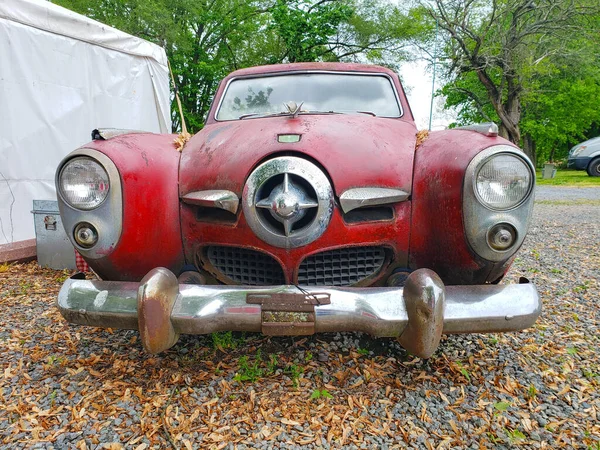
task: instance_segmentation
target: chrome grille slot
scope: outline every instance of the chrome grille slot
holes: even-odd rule
[[[272,257],[264,253],[239,247],[217,246],[210,246],[206,248],[206,255],[211,265],[224,276],[237,283],[244,285],[278,285],[285,284],[285,277],[282,269],[279,263]]]
[[[307,257],[301,262],[298,273],[298,284],[306,286],[351,286],[377,273],[382,267],[385,261],[385,250],[381,247],[351,247],[322,252]]]

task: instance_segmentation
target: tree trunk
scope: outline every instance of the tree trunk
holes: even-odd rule
[[[505,103],[502,100],[502,92],[499,90],[485,70],[481,69],[476,71],[479,79],[487,90],[491,102],[501,121],[499,129],[500,135],[520,147],[521,136],[519,127],[520,115],[520,90],[514,87],[514,79],[507,79],[508,85],[508,97]]]
[[[530,159],[534,165],[535,168],[536,164],[536,146],[535,142],[530,134],[525,134],[523,138],[523,149],[525,153]]]

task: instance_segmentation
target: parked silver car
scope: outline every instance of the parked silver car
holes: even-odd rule
[[[574,168],[578,170],[586,170],[590,176],[600,176],[600,137],[596,137],[576,145],[570,150],[568,160],[567,168]]]

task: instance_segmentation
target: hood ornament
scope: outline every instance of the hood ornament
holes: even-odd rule
[[[296,118],[300,112],[303,105],[302,101],[298,106],[295,101],[290,101],[285,103],[284,102],[284,106],[287,110],[287,114],[288,112],[290,114],[292,118]]]

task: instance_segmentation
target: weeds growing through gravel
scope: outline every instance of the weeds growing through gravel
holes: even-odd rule
[[[211,334],[214,349],[222,351],[235,349],[244,342],[244,335],[240,338],[236,338],[230,330],[226,332],[216,332]]]
[[[248,381],[254,383],[263,376],[263,371],[261,367],[260,368],[261,363],[260,354],[258,353],[254,361],[251,364],[248,360],[248,356],[242,356],[239,360],[239,367],[237,372],[234,377],[234,381],[243,382]]]
[[[284,371],[291,379],[294,386],[296,389],[298,386],[298,381],[301,375],[303,374],[304,370],[303,368],[293,363],[285,367]]]
[[[522,432],[517,429],[511,430],[513,431],[506,429],[508,430],[505,430],[508,437],[509,442],[512,444],[517,444],[517,443],[526,439],[526,437]]]
[[[506,411],[511,405],[509,402],[503,401],[501,401],[494,404],[494,409],[501,413],[502,412]]]
[[[312,393],[310,397],[311,400],[317,400],[323,398],[331,399],[334,397],[325,389],[315,389]]]

